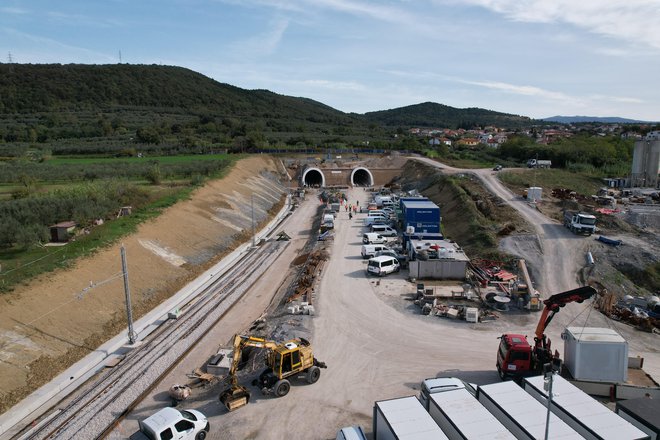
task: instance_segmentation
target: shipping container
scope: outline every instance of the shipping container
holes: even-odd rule
[[[416,397],[412,396],[375,402],[373,410],[373,430],[374,440],[449,440]]]
[[[530,440],[543,439],[545,435],[547,408],[526,392],[514,382],[507,381],[478,387],[477,396],[478,400],[485,407],[518,439]],[[562,440],[575,439],[583,439],[583,437],[554,414],[550,414],[549,433],[549,438]]]
[[[441,220],[440,213],[440,209],[436,204],[429,200],[419,201],[415,200],[402,201],[402,208],[403,218],[402,225],[404,230],[413,227],[415,232],[423,232],[440,233],[440,224]]]
[[[628,345],[624,338],[613,330],[607,328],[575,327],[568,327],[561,336],[564,341],[564,364],[572,377],[578,380],[616,382],[623,382],[627,381],[628,351]]]
[[[560,376],[554,374],[552,387],[553,395],[551,403],[551,411],[586,439],[595,440],[622,440],[626,439],[630,440],[647,439],[647,435],[596,400]],[[536,376],[523,379],[523,389],[546,407],[548,393],[544,388],[544,376]]]
[[[450,440],[473,439],[516,440],[515,436],[471,394],[464,388],[431,394],[430,396],[429,413]]]
[[[650,440],[660,440],[660,400],[647,397],[625,400],[617,402],[615,410],[617,414],[643,431],[649,436]]]

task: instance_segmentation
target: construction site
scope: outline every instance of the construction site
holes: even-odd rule
[[[91,303],[79,303],[71,316],[54,318],[50,332],[56,334],[72,320],[77,324],[55,346],[46,336],[23,343],[4,347],[3,358],[30,365],[44,351],[54,359],[69,352],[68,343],[85,344],[89,334],[104,333],[112,320],[119,322],[100,347],[55,373],[0,416],[0,438],[135,438],[136,433],[151,438],[151,415],[170,407],[200,412],[184,439],[310,439],[543,438],[543,429],[550,429],[550,438],[657,438],[660,390],[660,298],[612,272],[623,264],[643,266],[657,262],[660,251],[651,190],[647,196],[609,189],[558,218],[553,208],[540,207],[535,198],[580,203],[570,189],[531,191],[523,197],[505,187],[492,169],[458,169],[427,159],[389,155],[380,157],[248,158],[217,186],[194,195],[185,207],[176,206],[128,239],[129,271],[137,303],[143,305],[133,328],[135,340],[124,326],[121,289]],[[11,298],[14,309],[4,307],[6,317],[30,305],[30,293],[48,281],[71,293],[94,270],[111,263],[115,247],[70,270],[25,287]],[[484,192],[472,194],[472,209],[490,218],[498,253],[480,258],[465,199],[443,186],[442,176],[468,180]],[[5,390],[25,389],[34,376],[28,371],[17,378],[10,367],[3,373]],[[619,230],[601,223],[603,216],[615,216],[630,226]],[[604,208],[610,209],[593,221],[585,206]],[[85,316],[93,309],[105,310],[103,320]],[[643,226],[630,211],[646,208]],[[592,418],[571,406],[573,402],[599,416]],[[3,332],[25,338],[8,323]],[[543,386],[554,382],[557,398]]]

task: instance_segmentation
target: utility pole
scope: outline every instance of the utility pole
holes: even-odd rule
[[[252,241],[253,247],[256,247],[256,242],[255,223],[254,202],[254,194],[252,194],[251,197],[251,209],[252,229],[252,234],[253,238]]]
[[[544,390],[548,392],[547,403],[547,409],[545,430],[545,434],[544,439],[547,440],[549,439],[549,429],[551,409],[552,399],[552,390],[554,370],[552,365],[553,364],[549,363],[544,365]]]
[[[13,63],[13,60],[11,52],[8,52],[8,63],[11,64]]]
[[[136,335],[133,328],[133,322],[132,313],[130,292],[128,278],[128,272],[127,265],[125,248],[122,243],[121,249],[121,253],[122,269],[124,284],[125,295],[127,315],[128,325],[128,334],[129,342],[132,346],[136,341]]]
[[[119,64],[123,63],[122,62],[122,54],[120,49],[119,51]]]

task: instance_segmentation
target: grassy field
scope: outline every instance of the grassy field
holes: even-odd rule
[[[158,216],[163,210],[181,200],[187,199],[196,187],[188,180],[175,179],[158,185],[147,185],[146,180],[139,185],[149,191],[149,200],[144,205],[133,210],[131,215],[116,219],[106,216],[106,222],[102,225],[91,228],[89,234],[76,236],[75,241],[71,241],[65,246],[41,246],[0,248],[0,293],[10,291],[12,287],[37,275],[70,265],[78,258],[86,256],[103,247],[115,242],[122,237],[135,231],[142,222]],[[230,160],[231,165],[209,177],[220,178],[228,172],[239,156],[221,156]],[[46,183],[39,186],[39,192],[68,187],[61,183]],[[16,188],[15,184],[0,187],[0,198],[11,198],[11,192]],[[189,161],[200,156],[182,156],[177,158],[163,158],[178,162]],[[91,161],[107,160],[116,164],[118,159],[97,159]],[[86,159],[67,159],[83,161]]]
[[[126,157],[117,158],[101,157],[54,157],[46,163],[57,165],[104,164],[133,163],[157,161],[163,164],[175,164],[188,163],[202,161],[223,160],[237,157],[236,155],[220,154],[210,154],[206,155],[191,155],[169,156]]]
[[[524,169],[526,170],[504,171],[499,173],[500,180],[508,186],[513,191],[519,194],[524,190],[532,186],[542,187],[546,193],[554,188],[567,188],[572,190],[581,195],[588,196],[596,193],[604,184],[601,178],[585,174],[581,174],[561,169]]]

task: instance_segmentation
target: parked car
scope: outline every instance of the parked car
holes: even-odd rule
[[[386,248],[375,252],[375,256],[390,256],[396,258],[399,263],[401,268],[408,268],[408,257],[399,253],[394,250],[389,248]]]
[[[500,164],[496,165],[493,169],[493,171],[499,171],[503,168],[502,165],[498,165]]]
[[[387,237],[393,237],[397,236],[397,232],[396,229],[384,224],[372,224],[371,227],[371,232],[375,232]]]
[[[130,440],[157,440],[166,439],[189,440],[204,440],[209,432],[210,425],[206,417],[200,412],[192,409],[186,410],[178,410],[171,407],[167,407],[160,410],[154,414],[139,422],[139,431],[130,436]]]
[[[362,239],[363,243],[366,244],[381,244],[387,242],[387,239],[383,236],[377,233],[370,232],[368,233],[364,233]]]
[[[341,429],[337,432],[336,440],[366,440],[366,436],[363,430],[360,426],[351,426],[349,427],[345,427]]]
[[[382,251],[389,250],[389,248],[382,244],[364,244],[361,249],[361,254],[363,259],[369,259],[377,256],[377,253]]]
[[[384,276],[391,273],[399,272],[400,268],[400,264],[396,258],[389,256],[378,256],[370,259],[367,266],[367,274],[372,274],[378,276]]]

